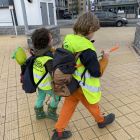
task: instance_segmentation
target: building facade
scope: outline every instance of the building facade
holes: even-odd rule
[[[12,26],[13,24],[11,13],[9,9],[9,5],[13,5],[13,1],[4,0],[0,0],[0,26]],[[14,15],[16,15],[15,12],[15,8],[14,11]],[[16,19],[16,25],[17,23],[17,17]]]
[[[94,1],[95,5],[95,10],[102,10],[111,11],[116,13],[122,16],[122,17],[131,18],[137,18],[140,12],[139,9],[139,5],[138,0],[96,0]]]
[[[26,16],[28,25],[42,25],[46,26],[53,25],[57,25],[56,18],[56,13],[55,0],[33,0],[31,3],[27,1],[29,0],[24,0],[26,13],[27,17]],[[21,4],[21,0],[0,0],[0,26],[13,26],[13,20],[12,16],[11,11],[9,8],[9,6],[11,6],[13,7],[14,15],[16,22],[17,26],[21,26],[24,25],[23,10]]]
[[[57,18],[63,18],[63,14],[67,11],[68,11],[68,0],[55,0],[56,6],[56,12]]]
[[[79,6],[78,8],[79,4],[78,6],[78,0],[68,0],[68,11],[74,15],[78,14],[79,10]]]
[[[82,14],[87,11],[88,11],[89,3],[90,5],[90,0],[68,0],[68,11],[74,14]]]
[[[78,0],[79,13],[80,14],[82,14],[87,11],[87,1],[85,0]]]

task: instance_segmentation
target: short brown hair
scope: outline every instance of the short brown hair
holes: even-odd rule
[[[75,34],[79,34],[77,33],[84,35],[84,36],[88,35],[89,32],[93,32],[97,31],[100,27],[99,21],[97,17],[92,14],[91,12],[88,12],[84,14],[79,17],[73,28],[73,29],[75,33]]]
[[[31,39],[32,39],[32,43],[33,43],[35,49],[39,49],[38,50],[47,48],[50,41],[50,31],[48,29],[44,28],[39,28],[41,29],[36,29],[33,33]]]

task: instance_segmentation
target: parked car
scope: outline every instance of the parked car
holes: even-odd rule
[[[123,18],[114,13],[106,11],[96,11],[95,14],[99,19],[101,26],[105,26],[105,25],[109,26],[113,26],[114,25],[118,27],[120,27],[127,24],[128,22],[126,18]]]
[[[64,19],[72,19],[72,14],[67,12],[68,13],[64,13],[63,16]]]

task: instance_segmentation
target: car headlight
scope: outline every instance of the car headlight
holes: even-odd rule
[[[128,20],[126,18],[122,18],[124,20]]]

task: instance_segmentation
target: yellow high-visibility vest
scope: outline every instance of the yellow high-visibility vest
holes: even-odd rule
[[[85,82],[83,77],[82,79],[81,77],[85,69],[85,67],[83,65],[81,66],[82,63],[81,62],[79,58],[78,58],[77,62],[76,62],[79,67],[78,67],[73,75],[73,76],[79,83],[84,95],[89,103],[92,104],[94,104],[100,101],[101,97],[100,81],[99,78],[92,77],[88,71],[88,70],[86,71],[84,77],[85,75]],[[90,49],[94,51],[96,51],[94,45],[93,47],[93,43],[89,42],[91,41],[85,38],[85,37],[72,34],[70,34],[65,37],[63,45],[64,49],[66,49],[73,53],[81,52],[85,50]]]
[[[37,58],[36,58],[34,63],[33,66],[33,70],[34,82],[37,84],[42,77],[46,72],[44,65],[45,65],[47,61],[51,60],[54,58],[47,56],[42,56]],[[44,78],[40,83],[38,86],[38,88],[42,89],[43,90],[48,90],[52,89],[51,83],[52,79],[49,73],[49,71],[46,76]]]

